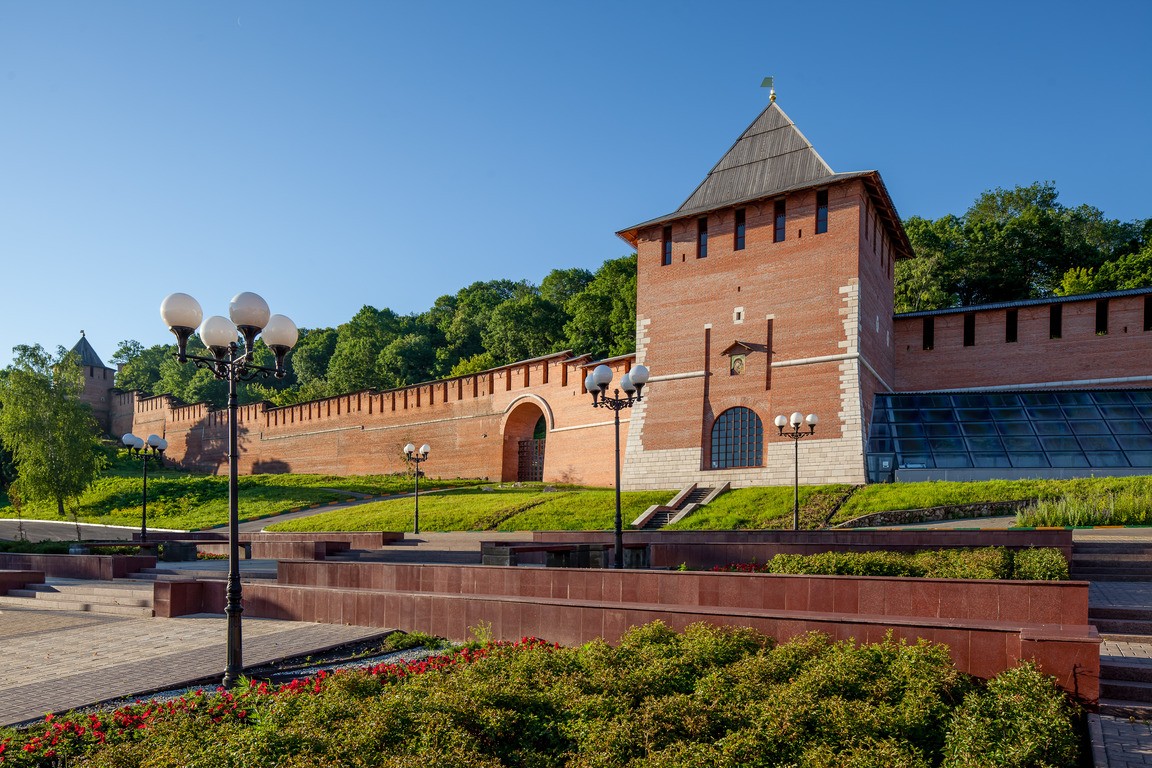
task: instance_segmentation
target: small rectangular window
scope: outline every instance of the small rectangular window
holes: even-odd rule
[[[737,209],[735,212],[734,225],[734,250],[742,250],[745,248],[746,234],[746,214],[745,209]]]
[[[662,243],[662,265],[670,265],[672,262],[672,226],[666,226],[663,228]]]
[[[786,214],[785,201],[782,199],[775,201],[774,209],[774,231],[773,242],[783,242],[785,239],[785,228]]]
[[[934,347],[934,317],[923,317],[923,341],[922,348],[925,350],[932,350]]]
[[[827,190],[821,190],[816,193],[816,226],[815,230],[816,234],[826,233],[828,226],[828,194]]]
[[[698,219],[697,258],[706,258],[708,254],[708,223],[707,218],[703,217]]]
[[[1144,297],[1144,309],[1143,330],[1146,332],[1152,330],[1152,295],[1148,295]]]
[[[1018,310],[1011,309],[1006,311],[1005,326],[1005,339],[1006,343],[1013,343],[1018,341]]]
[[[1108,299],[1101,299],[1096,301],[1096,321],[1095,326],[1097,335],[1104,335],[1108,334],[1108,309],[1109,303]]]
[[[1060,339],[1062,336],[1062,304],[1054,304],[1050,306],[1050,339]]]
[[[963,346],[968,347],[975,345],[975,320],[976,318],[974,313],[965,313],[963,320]]]

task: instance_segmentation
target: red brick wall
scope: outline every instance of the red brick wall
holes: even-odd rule
[[[541,414],[548,426],[543,480],[608,485],[614,483],[612,413],[594,408],[583,386],[585,360],[555,356],[457,379],[428,383],[386,392],[360,392],[278,409],[261,404],[240,407],[238,417],[240,473],[281,472],[351,475],[409,471],[402,450],[406,442],[431,445],[431,454],[423,469],[430,477],[479,477],[494,480],[516,480],[518,440],[530,438]],[[186,468],[223,473],[227,467],[227,411],[214,411],[204,405],[174,406],[168,397],[141,398],[135,393],[117,393],[113,423],[118,433],[158,434],[169,440],[168,458]],[[631,363],[630,357],[613,361],[617,379]],[[628,419],[622,419],[621,440],[627,439]]]
[[[1144,295],[1113,297],[1109,302],[1109,334],[1096,335],[1096,300],[1062,302],[1062,338],[1049,339],[1050,304],[1018,308],[1018,342],[1005,342],[1005,309],[975,310],[975,346],[963,347],[964,311],[934,316],[934,349],[923,350],[923,318],[898,316],[895,320],[897,391],[948,390],[978,387],[1029,386],[1041,388],[1066,387],[1145,387],[1152,383],[1146,360],[1152,349],[1152,333],[1143,331]]]

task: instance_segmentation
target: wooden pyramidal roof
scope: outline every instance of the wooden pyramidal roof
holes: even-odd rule
[[[81,337],[71,350],[78,355],[81,367],[108,368],[103,362],[86,338],[84,331],[81,331]]]
[[[881,217],[897,231],[894,241],[898,256],[911,256],[911,249],[897,215],[877,170],[835,173],[778,104],[773,100],[742,134],[682,205],[674,212],[622,230],[616,234],[634,246],[638,243],[639,229],[697,215],[722,208],[778,196],[790,192],[855,179],[862,179],[873,198]]]

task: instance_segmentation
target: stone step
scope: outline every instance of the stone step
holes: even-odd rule
[[[1072,566],[1111,568],[1109,567],[1152,566],[1152,554],[1126,554],[1102,555],[1095,553],[1074,553],[1072,557]]]
[[[1152,544],[1113,542],[1076,542],[1073,546],[1073,555],[1082,553],[1087,554],[1143,554],[1152,555]]]
[[[1110,681],[1123,682],[1136,682],[1152,684],[1152,664],[1127,664],[1115,661],[1102,661],[1100,674],[1102,681],[1106,679]]]
[[[28,598],[44,602],[69,603],[81,602],[96,605],[146,607],[152,607],[152,595],[150,590],[146,593],[130,593],[122,595],[108,594],[104,592],[87,592],[74,590],[66,592],[59,592],[52,590],[36,589],[45,585],[35,585],[31,588],[8,590],[8,596]]]
[[[1152,608],[1133,606],[1089,606],[1089,619],[1120,620],[1152,621]]]
[[[137,597],[143,599],[152,600],[152,588],[141,586],[139,582],[109,581],[78,581],[60,582],[54,580],[44,584],[36,584],[28,585],[27,589],[50,593],[91,595],[121,598],[126,597]]]
[[[1118,619],[1096,618],[1090,616],[1089,620],[1091,624],[1095,625],[1101,634],[1133,636],[1147,636],[1152,635],[1152,621],[1148,620]]]
[[[1128,572],[1104,571],[1095,569],[1091,570],[1084,570],[1072,569],[1070,574],[1071,580],[1091,581],[1134,582],[1143,582],[1152,581],[1152,572],[1145,574]]]
[[[1113,632],[1106,632],[1100,631],[1101,640],[1105,641],[1144,644],[1152,644],[1152,636],[1141,634],[1129,634]]]
[[[43,610],[88,612],[112,615],[147,617],[151,617],[155,614],[151,606],[110,605],[74,599],[67,601],[38,599],[34,597],[19,597],[10,595],[0,596],[0,608],[6,607],[16,607],[34,610]]]
[[[1152,704],[1140,701],[1106,698],[1102,696],[1099,701],[1098,708],[1098,714],[1124,718],[1135,718],[1141,720],[1152,718]]]
[[[1139,681],[1106,679],[1102,676],[1100,680],[1100,694],[1101,698],[1134,702],[1143,702],[1152,709],[1152,683]]]

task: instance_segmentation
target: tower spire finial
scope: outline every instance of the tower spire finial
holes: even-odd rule
[[[760,87],[766,87],[770,89],[770,103],[774,103],[776,100],[776,93],[774,89],[774,79],[772,76],[764,77]]]

